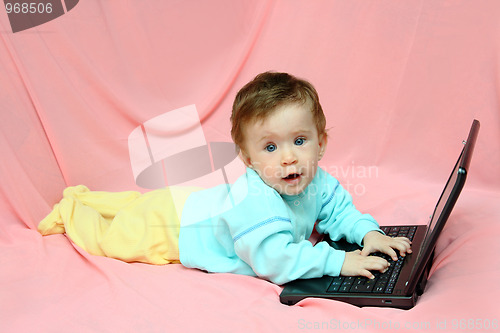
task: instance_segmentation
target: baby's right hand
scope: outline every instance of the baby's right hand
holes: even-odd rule
[[[376,270],[381,272],[385,272],[389,268],[389,263],[385,259],[375,256],[367,256],[361,255],[361,250],[357,250],[352,252],[346,252],[345,260],[341,269],[340,275],[345,276],[364,276],[371,279],[375,277],[369,270]]]

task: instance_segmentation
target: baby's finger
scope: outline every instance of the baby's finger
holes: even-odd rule
[[[396,252],[394,251],[393,247],[397,247],[395,246],[389,246],[385,247],[380,251],[388,255],[392,258],[393,261],[397,261],[398,260],[398,256]]]
[[[367,256],[373,252],[367,247],[362,247],[364,248],[360,251],[360,255],[365,256]]]
[[[408,238],[404,237],[396,237],[398,238],[394,238],[394,240],[402,244],[407,248],[411,248],[411,245],[412,243]]]
[[[395,237],[392,239],[408,242],[406,243],[411,244],[411,241],[406,237]]]
[[[391,245],[392,247],[397,249],[401,254],[403,256],[405,256],[406,253],[411,253],[411,246],[410,241],[406,238],[395,238],[392,244]]]
[[[360,269],[359,276],[361,276],[366,277],[370,279],[373,279],[374,277],[373,272],[372,274],[369,270],[363,269],[361,271]]]
[[[374,257],[370,257],[370,260],[365,268],[369,270],[374,270],[378,271],[383,272],[389,267],[389,263],[385,259],[378,257],[372,256]]]

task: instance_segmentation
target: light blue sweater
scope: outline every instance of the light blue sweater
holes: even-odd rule
[[[362,214],[353,207],[351,196],[342,187],[337,180],[319,167],[317,174],[304,192],[295,196],[280,195],[277,191],[265,184],[254,170],[249,169],[231,186],[226,184],[191,194],[186,201],[182,215],[179,242],[180,261],[185,267],[202,269],[211,272],[227,272],[261,277],[277,284],[282,284],[300,278],[313,278],[325,275],[339,276],[345,257],[345,252],[333,249],[325,242],[321,242],[314,246],[308,241],[315,225],[318,233],[329,234],[333,241],[344,238],[349,242],[361,245],[366,233],[373,230],[380,230],[378,224],[370,215]]]

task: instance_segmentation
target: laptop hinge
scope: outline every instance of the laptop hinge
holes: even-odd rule
[[[429,273],[431,269],[433,263],[434,251],[433,251],[425,268],[422,273],[418,282],[416,286],[416,292],[418,296],[422,295],[425,290],[426,285],[428,280]]]

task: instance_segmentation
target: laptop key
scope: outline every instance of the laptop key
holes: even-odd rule
[[[370,279],[365,278],[361,278],[355,282],[350,290],[350,292],[358,292],[365,293],[372,292],[372,291],[375,286],[375,281]]]
[[[338,291],[344,293],[348,292],[349,291],[351,286],[349,285],[342,285],[339,289]]]
[[[346,277],[341,285],[339,289],[339,292],[348,292],[350,289],[356,277]]]
[[[391,283],[392,282],[388,283],[388,284],[384,292],[385,293],[392,293],[395,286],[395,283]]]
[[[410,240],[410,241],[413,240],[417,228],[415,227],[411,227],[408,233],[407,238],[411,239]]]
[[[339,276],[340,277],[335,277],[327,290],[327,292],[333,293],[339,291],[341,285],[342,285],[344,278]]]
[[[373,292],[379,293],[383,293],[384,292],[386,287],[387,281],[377,281],[373,289]]]

